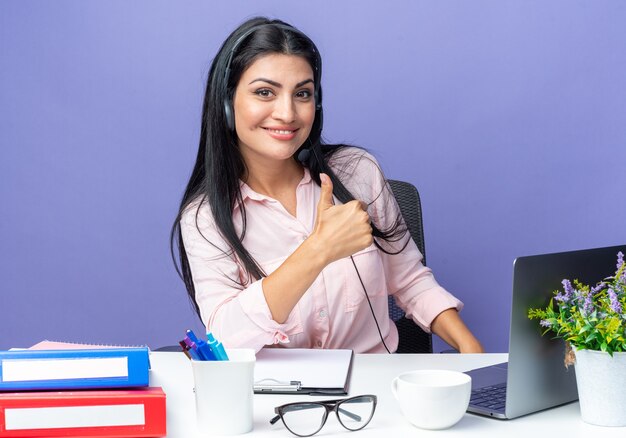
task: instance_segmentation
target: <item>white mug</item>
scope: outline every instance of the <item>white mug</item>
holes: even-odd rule
[[[451,427],[461,419],[468,408],[471,392],[471,376],[460,372],[444,370],[418,370],[400,374],[392,382],[392,391],[404,415],[413,425],[423,429],[443,429]]]
[[[194,388],[196,404],[197,424],[201,435],[205,436],[242,434],[251,431],[253,427],[253,396],[255,353],[253,349],[226,349],[229,361],[191,361],[194,378]]]

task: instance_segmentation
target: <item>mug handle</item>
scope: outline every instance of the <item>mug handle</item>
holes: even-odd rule
[[[391,389],[393,394],[397,401],[397,398],[398,400],[397,391],[398,377],[394,378],[391,384]]]

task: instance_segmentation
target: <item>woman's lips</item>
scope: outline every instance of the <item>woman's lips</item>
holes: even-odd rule
[[[264,127],[263,129],[265,129],[271,137],[280,140],[290,140],[294,138],[298,129],[275,128]]]

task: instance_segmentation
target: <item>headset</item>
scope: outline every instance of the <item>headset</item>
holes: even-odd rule
[[[309,137],[316,141],[320,138],[323,125],[323,115],[321,85],[321,77],[322,61],[316,46],[310,38],[297,29],[286,24],[278,23],[264,23],[252,27],[241,35],[235,42],[230,50],[227,61],[223,81],[225,89],[224,111],[227,127],[231,132],[235,132],[235,121],[232,97],[228,92],[228,83],[230,76],[232,60],[235,54],[245,39],[260,29],[272,27],[277,28],[294,33],[305,39],[313,47],[315,59],[314,72],[314,98],[316,111],[315,118],[317,124],[316,131],[311,133]],[[298,154],[299,161],[308,161],[310,154],[304,146]]]

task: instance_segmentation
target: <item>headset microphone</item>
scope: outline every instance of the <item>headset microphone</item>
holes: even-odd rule
[[[307,163],[311,156],[310,148],[302,147],[298,152],[296,156],[297,160],[301,163]]]

